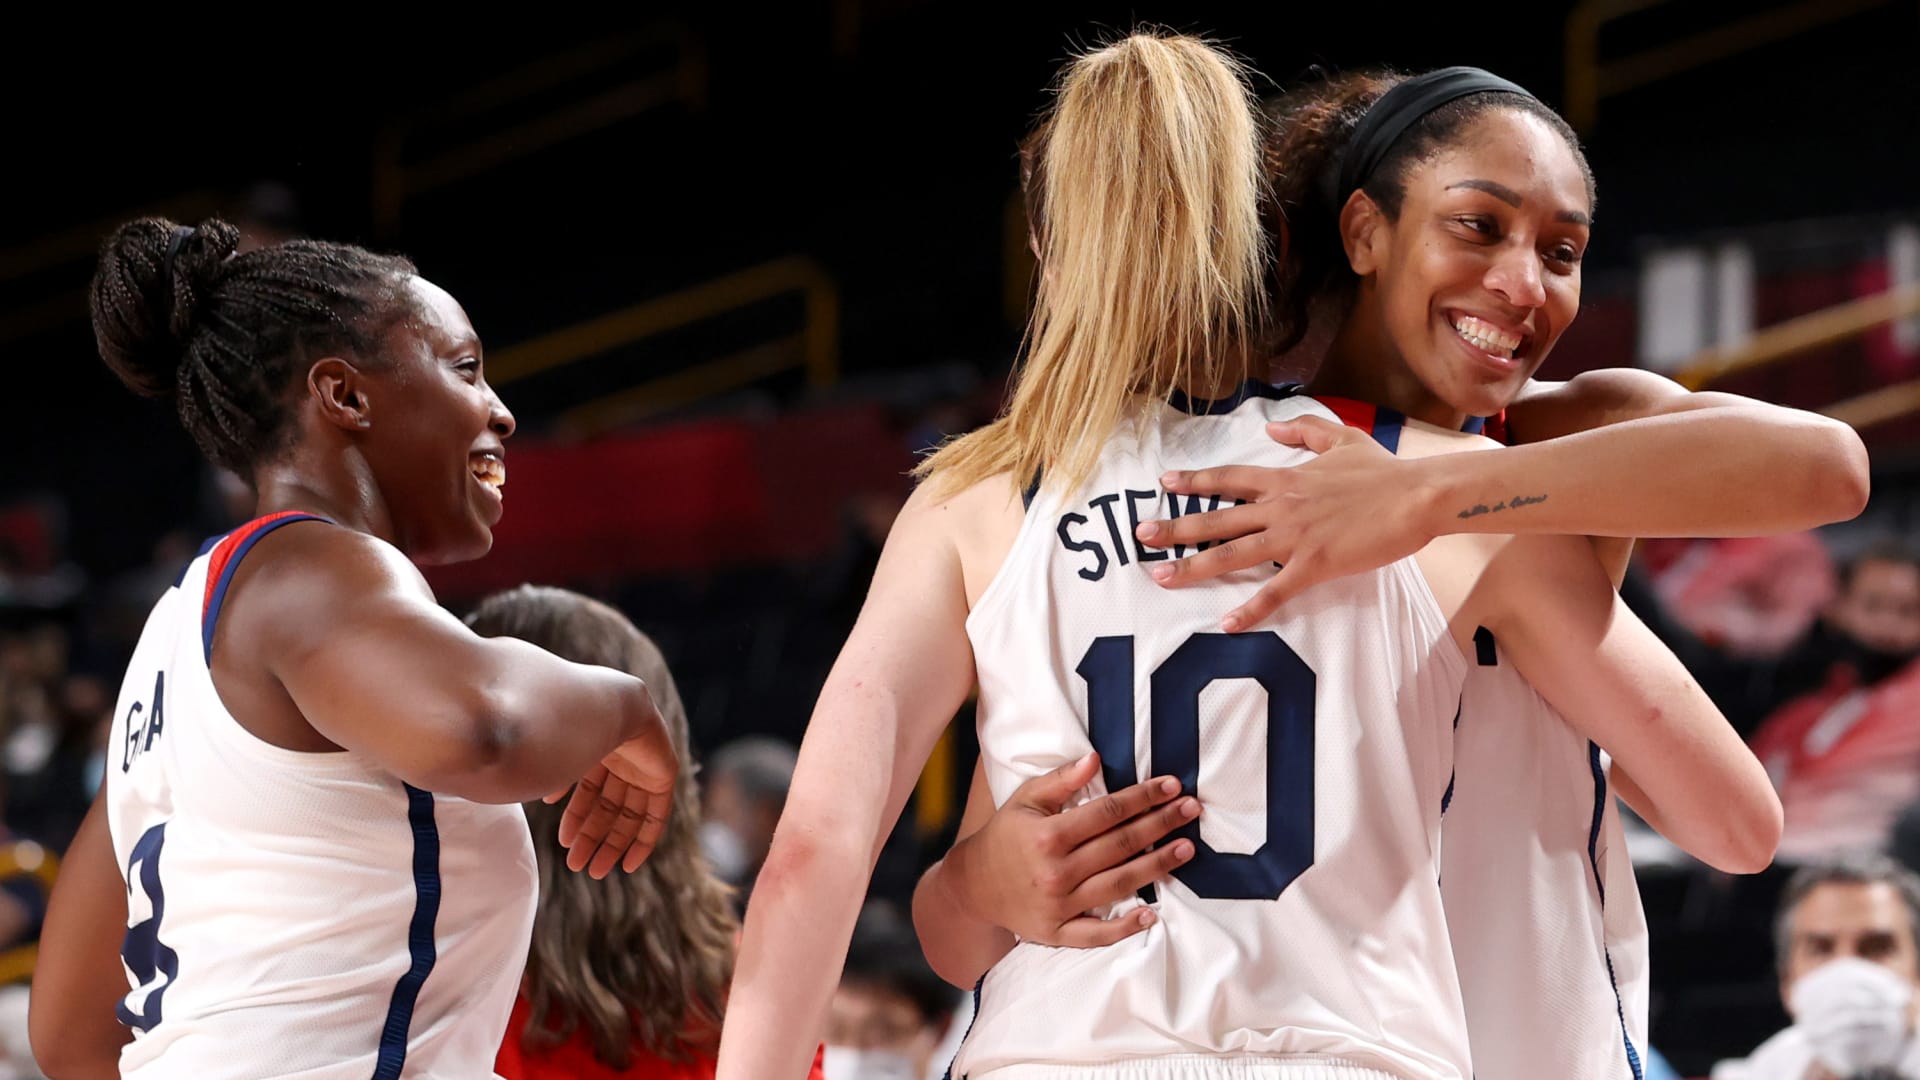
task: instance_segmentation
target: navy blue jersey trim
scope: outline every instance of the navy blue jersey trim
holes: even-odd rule
[[[1283,400],[1296,395],[1300,390],[1300,384],[1275,385],[1251,379],[1245,382],[1229,397],[1214,400],[1193,398],[1176,388],[1167,401],[1172,408],[1193,415],[1223,415],[1231,413],[1247,401],[1256,398]]]
[[[960,1050],[964,1048],[966,1040],[977,1023],[980,1011],[981,999],[981,989],[984,983],[985,973],[976,983],[972,993],[974,1008],[973,1014],[970,1018],[967,1031],[963,1035],[960,1047],[956,1049],[954,1060],[950,1062],[944,1075],[944,1080],[955,1080],[953,1066],[957,1061]],[[959,1080],[965,1080],[964,1076]]]
[[[408,970],[397,980],[381,1032],[373,1080],[398,1080],[404,1067],[413,1012],[420,990],[438,960],[434,934],[442,887],[439,862],[440,840],[435,819],[433,794],[409,785],[404,785],[408,801],[408,819],[414,839],[413,874],[416,891],[416,905],[409,926],[408,943],[411,962]]]
[[[235,572],[251,548],[267,535],[283,526],[300,521],[326,521],[327,519],[308,514],[291,514],[266,522],[242,540],[224,565],[203,613],[203,655],[210,664],[216,624],[225,598]],[[211,544],[206,550],[212,550]]]
[[[1605,886],[1597,858],[1597,843],[1602,827],[1608,794],[1606,774],[1600,759],[1600,748],[1589,740],[1589,764],[1594,783],[1594,805],[1589,838],[1588,853],[1596,890],[1604,918]],[[1633,1080],[1644,1080],[1644,1070],[1627,1028],[1624,1013],[1624,1000],[1620,994],[1609,950],[1605,948],[1603,931],[1602,951],[1616,1003],[1616,1012],[1621,1028],[1621,1033]]]

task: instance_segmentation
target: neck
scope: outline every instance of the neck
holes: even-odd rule
[[[255,476],[257,494],[254,515],[261,516],[288,511],[311,513],[326,518],[343,527],[374,536],[400,547],[392,517],[363,458],[350,452],[317,469],[309,462],[284,462],[260,466]]]
[[[1363,295],[1336,334],[1313,378],[1307,384],[1307,393],[1317,396],[1340,396],[1396,410],[1407,417],[1449,430],[1460,430],[1468,416],[1439,398],[1419,380],[1386,333],[1384,318]]]
[[[1236,346],[1229,361],[1220,365],[1212,375],[1196,370],[1180,389],[1191,398],[1199,400],[1219,400],[1233,396],[1248,379],[1256,377],[1249,350]]]

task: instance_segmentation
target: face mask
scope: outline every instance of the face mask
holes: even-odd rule
[[[1795,982],[1788,1003],[1798,1029],[1806,1036],[1816,1058],[1836,1075],[1849,1076],[1894,1066],[1908,1042],[1908,1014],[1913,992],[1909,983],[1881,965],[1853,957],[1832,960]]]
[[[824,1050],[823,1071],[827,1080],[922,1080],[909,1057],[896,1051],[881,1049],[859,1049],[829,1045]]]
[[[749,870],[746,846],[733,831],[720,823],[709,821],[701,824],[698,835],[701,850],[717,876],[730,884],[739,885],[747,884],[745,878]]]

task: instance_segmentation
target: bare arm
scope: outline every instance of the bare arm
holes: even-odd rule
[[[934,503],[922,488],[908,503],[894,524],[858,621],[826,682],[807,731],[785,809],[750,903],[722,1040],[718,1074],[721,1080],[778,1080],[805,1076],[824,1025],[827,1008],[880,845],[901,811],[932,745],[972,688],[975,668],[964,626],[967,604],[958,555],[949,537],[944,504]]]
[[[1606,749],[1633,780],[1663,834],[1709,865],[1734,873],[1754,873],[1769,865],[1781,831],[1781,805],[1763,768],[1678,660],[1622,603],[1585,542],[1573,537],[1520,537],[1492,540],[1499,547],[1463,615],[1468,623],[1488,626],[1514,661],[1516,668],[1575,729]]]
[[[571,663],[516,639],[478,637],[438,605],[417,570],[398,551],[367,537],[333,528],[284,529],[262,542],[284,544],[243,599],[255,613],[245,625],[261,634],[258,656],[304,718],[328,741],[365,755],[413,786],[483,802],[506,803],[547,795],[587,776],[563,823],[562,838],[573,847],[569,864],[603,876],[623,854],[630,870],[649,852],[667,817],[678,760],[644,683],[622,672]],[[273,611],[299,612],[298,618],[271,617]]]
[[[45,919],[33,976],[28,1033],[36,1061],[51,1080],[111,1080],[117,1076],[120,1049],[131,1040],[131,1031],[117,1020],[114,1006],[129,989],[119,950],[127,927],[126,886],[119,872],[106,819],[103,790],[86,815],[61,864]]]
[[[1824,417],[1724,394],[1690,393],[1656,374],[1628,369],[1612,369],[1533,388],[1508,412],[1511,431],[1528,443],[1497,454],[1423,461],[1395,459],[1363,437],[1349,438],[1337,425],[1311,418],[1270,426],[1276,440],[1314,450],[1321,458],[1293,470],[1229,466],[1168,475],[1169,491],[1226,494],[1249,505],[1141,525],[1140,539],[1158,548],[1230,540],[1192,557],[1161,564],[1161,583],[1174,586],[1273,561],[1288,567],[1230,617],[1250,626],[1311,584],[1382,565],[1417,551],[1431,538],[1456,532],[1557,533],[1604,537],[1761,535],[1808,528],[1856,516],[1868,497],[1868,462],[1863,446],[1852,429]]]
[[[1654,373],[1620,369],[1589,374],[1522,399],[1509,414],[1511,429],[1524,444],[1449,473],[1432,489],[1428,524],[1437,536],[1455,532],[1538,532],[1627,537],[1764,535],[1805,529],[1855,517],[1865,506],[1869,489],[1867,454],[1858,436],[1847,425],[1818,415],[1723,394],[1691,394]],[[1515,496],[1543,500],[1514,507]]]
[[[972,988],[990,967],[1012,949],[1016,941],[1013,933],[970,915],[943,876],[953,852],[927,869],[917,884],[912,901],[912,916],[921,946],[931,968],[951,984],[964,989]],[[977,762],[956,840],[956,848],[977,832],[995,811],[982,764]]]

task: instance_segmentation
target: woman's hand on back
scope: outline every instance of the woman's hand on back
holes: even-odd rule
[[[1062,807],[1097,774],[1098,756],[1093,754],[1022,784],[979,830],[958,841],[943,861],[942,880],[965,911],[1033,943],[1084,948],[1110,944],[1152,925],[1152,909],[1109,921],[1087,913],[1125,899],[1141,887],[1162,878],[1193,856],[1193,842],[1184,839],[1151,851],[1149,847],[1199,815],[1198,799],[1178,796],[1180,783],[1172,777],[1154,778],[1062,811]]]
[[[1241,505],[1139,525],[1138,538],[1153,548],[1194,547],[1205,541],[1217,545],[1188,557],[1157,564],[1150,573],[1168,588],[1188,585],[1257,566],[1277,564],[1280,569],[1255,594],[1223,619],[1221,628],[1234,633],[1267,618],[1287,600],[1318,583],[1383,566],[1421,550],[1434,536],[1422,523],[1421,462],[1398,459],[1366,433],[1315,416],[1268,424],[1268,434],[1279,443],[1315,452],[1316,459],[1292,468],[1233,466],[1169,473],[1161,479],[1167,492],[1186,495],[1218,495],[1245,501]]]

